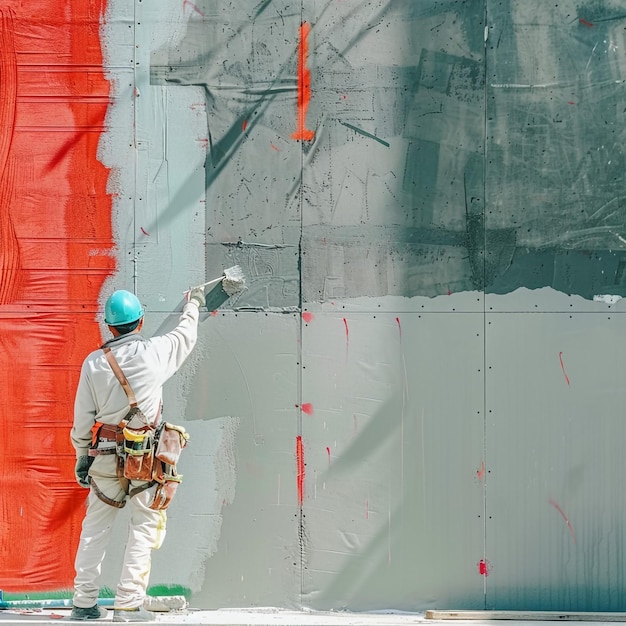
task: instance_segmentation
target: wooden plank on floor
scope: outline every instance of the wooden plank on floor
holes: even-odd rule
[[[531,611],[460,611],[426,610],[426,619],[439,620],[466,620],[470,621],[489,620],[541,621],[577,621],[600,622],[626,622],[626,613],[618,612],[585,612]]]

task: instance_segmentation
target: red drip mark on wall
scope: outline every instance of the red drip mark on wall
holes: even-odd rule
[[[298,503],[300,507],[303,505],[304,495],[305,468],[304,457],[304,449],[301,435],[296,437],[296,450],[297,472],[297,487]]]
[[[309,323],[312,321],[314,316],[313,313],[309,312],[303,312],[302,315],[303,320],[307,323]]]
[[[302,413],[303,412],[308,415],[313,415],[314,409],[312,404],[310,403],[303,403],[301,406]]]
[[[247,120],[244,120],[242,124],[242,131],[245,132],[247,128],[248,122]]]
[[[197,13],[201,16],[204,17],[205,15],[194,3],[189,0],[184,0],[183,3],[183,11],[184,11],[186,7],[191,7],[192,10]]]
[[[402,332],[401,325],[399,317],[396,317],[395,320],[397,324],[399,330],[400,336],[400,340],[402,337]]]
[[[593,28],[594,26],[594,24],[582,18],[579,18],[579,23],[588,27]]]
[[[150,236],[150,234],[142,227],[140,227],[141,232],[146,236]]]
[[[329,447],[326,447],[326,449],[328,460],[329,465],[330,465],[331,459],[331,451]]]
[[[314,138],[314,131],[306,129],[306,118],[311,96],[311,84],[310,72],[307,67],[308,45],[308,37],[310,30],[310,26],[307,22],[303,22],[300,28],[300,41],[298,51],[298,94],[297,131],[291,135],[292,139],[309,141]]]
[[[481,481],[483,480],[485,473],[485,466],[484,461],[482,461],[481,466],[479,470],[477,470],[476,475],[478,480]]]
[[[478,568],[479,574],[485,577],[486,577],[490,574],[492,569],[491,565],[488,560],[482,559],[481,559],[478,564]]]
[[[562,508],[554,500],[550,499],[549,502],[560,514],[565,522],[568,528],[574,544],[576,544],[576,538],[574,530],[568,518],[565,514]]]
[[[275,144],[271,143],[270,144],[271,148],[275,151],[278,152],[280,151],[278,147]]]
[[[559,357],[560,363],[563,373],[566,382],[568,386],[570,385],[570,381],[568,376],[565,370],[564,364],[562,356],[564,352],[559,352]]]

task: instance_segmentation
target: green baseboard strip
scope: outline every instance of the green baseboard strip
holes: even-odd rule
[[[72,608],[73,590],[59,590],[54,592],[14,593],[9,594],[0,589],[0,610],[34,608]],[[166,611],[186,608],[191,593],[191,589],[178,585],[157,585],[149,588],[145,605],[156,611]],[[103,607],[112,607],[114,603],[114,592],[107,588],[103,588],[97,604]]]

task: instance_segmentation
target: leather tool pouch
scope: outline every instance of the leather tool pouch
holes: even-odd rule
[[[167,509],[176,492],[178,487],[182,481],[182,475],[165,475],[161,482],[157,482],[157,487],[155,491],[154,497],[149,507],[154,510],[163,510]]]
[[[158,444],[156,452],[156,458],[171,466],[175,466],[179,459],[183,448],[186,446],[189,439],[189,435],[183,427],[164,422],[161,428],[158,440]]]
[[[186,446],[190,436],[183,427],[165,422],[159,427],[158,442],[156,450],[153,477],[157,484],[153,500],[149,506],[155,510],[162,510],[167,509],[177,490],[182,480],[183,476],[177,473],[176,464],[179,460],[182,449]]]
[[[152,477],[154,461],[154,429],[147,427],[140,429],[135,429],[125,426],[122,431],[124,442],[124,451],[125,455],[124,470],[124,477],[130,480],[151,481]]]

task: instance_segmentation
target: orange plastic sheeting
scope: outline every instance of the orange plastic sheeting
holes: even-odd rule
[[[107,169],[95,158],[109,100],[109,85],[103,75],[99,31],[106,0],[34,0],[24,3],[0,0],[0,369],[3,383],[0,403],[0,589],[8,591],[43,591],[72,587],[73,563],[87,492],[76,485],[73,473],[74,453],[69,440],[75,389],[82,359],[100,343],[100,334],[95,318],[102,283],[113,270],[111,220],[111,199],[106,193]]]

